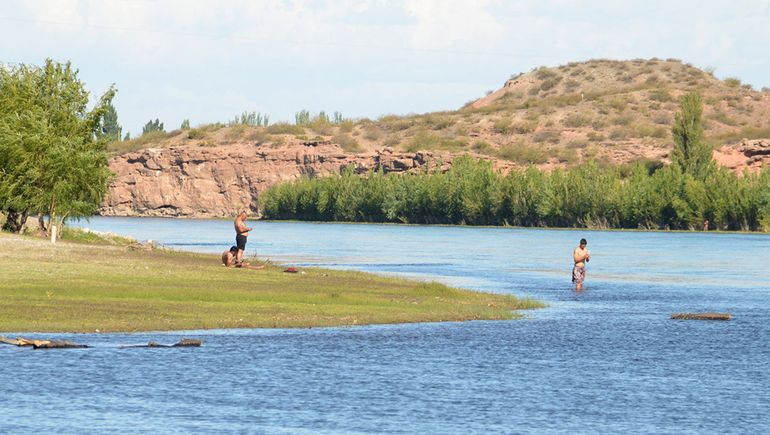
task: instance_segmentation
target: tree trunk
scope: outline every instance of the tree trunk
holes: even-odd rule
[[[22,230],[27,220],[27,212],[25,211],[19,212],[12,209],[7,211],[7,218],[2,228],[3,230],[8,231],[15,233],[20,233]]]
[[[41,213],[37,215],[38,219],[38,223],[39,229],[42,234],[47,234],[47,229],[45,223],[45,219],[42,213]]]

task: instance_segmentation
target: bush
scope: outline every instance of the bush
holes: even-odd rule
[[[439,148],[443,138],[437,134],[423,130],[420,131],[407,142],[405,150],[408,152],[415,152],[421,150],[429,150]]]
[[[565,81],[564,85],[566,90],[569,92],[573,92],[574,91],[578,88],[580,87],[580,83],[577,81],[572,79],[568,79],[570,80]]]
[[[648,98],[652,101],[665,102],[669,102],[674,100],[673,96],[669,92],[667,89],[660,88],[651,90],[648,94]]]
[[[538,126],[537,122],[532,121],[528,122],[523,120],[522,122],[512,123],[511,128],[515,133],[522,134],[528,134],[533,132]]]
[[[519,143],[502,146],[499,150],[497,154],[500,158],[523,164],[540,164],[546,162],[548,158],[548,153],[542,147],[530,145],[521,142]]]
[[[505,117],[499,119],[495,121],[492,128],[495,133],[502,134],[510,134],[512,130],[511,125],[512,121],[510,117]]]
[[[545,91],[549,90],[553,88],[557,85],[558,85],[561,79],[561,77],[554,77],[543,81],[540,86],[540,90]]]
[[[332,142],[339,144],[344,151],[353,153],[360,152],[362,149],[359,143],[352,137],[349,134],[343,133],[333,137]]]
[[[187,138],[192,140],[205,138],[207,136],[205,132],[205,131],[202,130],[198,128],[194,128],[189,130],[188,129]]]
[[[382,133],[379,128],[375,125],[369,125],[364,128],[364,139],[371,141],[377,141],[382,137]]]
[[[609,139],[614,140],[623,140],[629,138],[630,135],[628,130],[624,128],[621,127],[611,128],[609,135]]]
[[[546,80],[558,77],[558,74],[554,71],[553,70],[546,67],[541,67],[539,68],[538,68],[535,74],[536,78],[540,80]]]
[[[487,142],[485,141],[478,141],[473,144],[472,149],[476,152],[482,154],[490,154],[493,150],[492,146]]]
[[[587,135],[588,140],[592,142],[600,142],[605,140],[606,138],[603,134],[596,132],[589,132]]]
[[[270,134],[288,134],[297,135],[305,133],[305,129],[301,126],[297,125],[293,125],[285,122],[279,122],[266,127],[265,131]]]
[[[565,117],[562,122],[565,127],[573,128],[577,128],[587,126],[592,122],[591,118],[585,115],[577,114],[570,114]]]
[[[247,125],[243,124],[234,124],[227,129],[225,135],[225,139],[230,142],[237,141],[241,139],[245,133]]]
[[[737,78],[731,77],[727,77],[729,78],[724,79],[724,83],[729,87],[733,88],[737,88],[741,86],[741,80]]]
[[[625,110],[628,104],[628,102],[623,98],[614,98],[608,102],[608,106],[615,110],[619,112],[621,112]]]
[[[442,115],[430,114],[431,115],[426,115],[423,119],[425,125],[429,128],[436,130],[442,130],[452,126],[454,122],[451,117],[446,115]]]
[[[540,143],[544,142],[557,143],[560,141],[560,137],[561,133],[560,131],[552,130],[543,130],[536,132],[533,136],[533,141]]]
[[[612,119],[612,123],[613,125],[622,126],[626,126],[633,122],[633,118],[629,115],[620,115],[622,116],[617,116]]]

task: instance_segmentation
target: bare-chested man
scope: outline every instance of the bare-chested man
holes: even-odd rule
[[[247,212],[243,209],[238,215],[234,221],[234,225],[236,233],[236,248],[237,246],[236,261],[237,263],[241,263],[245,249],[249,232],[253,229],[245,226],[245,221],[247,217]]]
[[[585,263],[590,260],[590,254],[587,248],[587,243],[586,239],[581,239],[578,247],[575,248],[573,255],[574,265],[572,273],[572,281],[575,285],[575,291],[581,291],[583,287],[583,283],[585,279],[586,272],[585,271]]]

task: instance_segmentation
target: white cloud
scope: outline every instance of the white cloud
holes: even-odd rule
[[[345,111],[351,116],[460,107],[475,91],[498,87],[510,74],[537,66],[598,57],[678,57],[702,66],[714,66],[721,75],[732,75],[759,86],[770,86],[766,73],[770,64],[765,52],[770,43],[770,1],[737,0],[729,5],[714,0],[674,2],[659,0],[621,2],[586,0],[536,0],[511,2],[500,0],[324,0],[314,1],[188,0],[64,0],[4,1],[0,18],[0,39],[13,42],[3,45],[0,61],[39,63],[46,57],[73,61],[97,93],[114,81],[119,88],[117,107],[124,123],[134,131],[150,118],[165,115],[169,125],[189,116],[196,122],[224,120],[243,110],[265,110],[276,118],[290,119],[294,110],[312,106]]]
[[[503,33],[500,23],[493,15],[488,8],[492,2],[485,0],[406,0],[404,5],[407,12],[418,20],[413,32],[412,41],[416,49],[442,49],[446,48],[463,49],[488,49],[498,43]]]

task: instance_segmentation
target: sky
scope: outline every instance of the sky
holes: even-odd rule
[[[178,128],[184,118],[194,125],[228,121],[245,110],[269,114],[271,122],[292,121],[297,110],[340,112],[346,117],[355,118],[456,109],[500,86],[513,74],[536,68],[592,59],[677,58],[702,68],[713,68],[718,78],[736,77],[758,89],[770,86],[770,0],[676,0],[617,1],[589,0],[399,0],[267,1],[151,0],[0,0],[0,63],[42,64],[46,58],[72,62],[90,91],[98,96],[114,84],[118,91],[114,103],[124,130],[136,136],[148,120],[159,118],[168,130]]]

